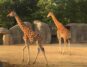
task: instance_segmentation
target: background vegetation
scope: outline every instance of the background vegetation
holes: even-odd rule
[[[61,21],[63,24],[74,23],[87,23],[87,0],[0,0],[0,27],[4,27],[9,28],[16,24],[15,19],[13,18],[9,18],[5,15],[7,15],[9,10],[12,9],[14,9],[21,18],[22,20],[27,21],[33,22],[33,20],[38,19],[49,24],[52,24],[52,20],[46,17],[49,11],[53,11],[56,16],[60,22]]]

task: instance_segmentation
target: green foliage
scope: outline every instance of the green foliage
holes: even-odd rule
[[[8,27],[12,26],[12,23],[9,23],[10,21],[11,20],[7,18],[7,14],[8,10],[11,6],[12,5],[8,2],[3,2],[5,3],[1,3],[0,6],[0,26],[8,28]]]
[[[14,18],[9,18],[5,16],[8,14],[9,9],[14,9],[21,18],[22,20],[27,21],[33,22],[33,20],[37,19],[42,20],[42,21],[47,23],[49,24],[53,24],[53,23],[52,19],[47,18],[47,15],[49,11],[55,12],[54,13],[56,17],[57,17],[60,22],[61,20],[61,23],[65,24],[74,22],[75,23],[85,23],[87,22],[86,17],[87,19],[87,7],[86,3],[87,5],[87,0],[0,0],[0,26],[2,26],[8,28],[9,28],[16,24],[16,22]]]
[[[87,18],[87,9],[86,9],[87,8],[87,5],[86,4],[87,4],[87,0],[64,0],[64,1],[62,1],[62,3],[59,4],[62,4],[62,7],[59,7],[60,9],[59,10],[60,12],[57,13],[62,14],[60,15],[62,17],[62,21],[66,21],[67,23],[73,23],[74,22],[74,23],[86,23],[87,21],[86,18]],[[63,8],[62,8],[63,7]]]

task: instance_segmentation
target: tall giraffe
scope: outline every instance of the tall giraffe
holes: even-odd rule
[[[28,52],[28,63],[30,63],[30,55],[29,57],[30,53],[29,47],[28,40],[30,44],[34,42],[36,42],[36,43],[38,46],[38,52],[35,59],[34,63],[35,63],[38,56],[41,51],[42,51],[45,59],[47,63],[48,65],[48,63],[45,53],[44,47],[42,45],[42,38],[39,34],[34,31],[33,31],[31,27],[26,26],[26,24],[24,24],[24,23],[16,13],[15,11],[12,11],[6,16],[13,17],[16,19],[18,25],[23,32],[24,34],[23,38],[25,43],[25,45],[23,49],[23,62],[24,60],[24,51],[27,46]]]
[[[71,34],[69,30],[65,27],[63,25],[61,22],[59,22],[53,13],[54,12],[49,12],[47,16],[48,17],[52,17],[53,20],[55,25],[56,25],[57,29],[57,37],[59,41],[59,45],[61,46],[61,39],[63,39],[64,43],[65,47],[67,42],[68,42],[69,46],[70,46],[70,41],[69,41],[71,37]],[[70,48],[70,47],[69,47],[69,48]]]

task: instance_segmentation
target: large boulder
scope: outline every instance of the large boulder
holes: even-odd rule
[[[0,28],[0,33],[2,36],[2,38],[0,38],[0,40],[3,41],[3,45],[8,45],[13,44],[13,40],[9,30],[5,28],[1,27]],[[1,39],[2,39],[2,40],[1,40]]]
[[[3,36],[3,45],[9,45],[13,44],[13,39],[11,34],[6,34],[4,35]]]
[[[23,33],[18,25],[16,25],[14,26],[9,29],[13,38],[14,44],[19,44],[24,43],[23,37]],[[32,28],[32,26],[30,22],[24,22],[26,25],[27,26]]]
[[[1,27],[0,28],[0,34],[9,34],[10,32],[8,29]]]
[[[71,42],[74,43],[87,43],[87,24],[85,23],[71,23],[66,25],[68,28],[69,26],[69,28],[71,32]]]
[[[41,20],[34,20],[34,23],[33,21],[35,28],[35,30],[41,35],[43,39],[42,41],[45,45],[46,44],[51,42],[51,32],[48,24],[45,23],[40,21]]]

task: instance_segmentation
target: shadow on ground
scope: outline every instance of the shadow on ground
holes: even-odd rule
[[[77,63],[75,63],[71,62],[73,63],[69,62],[61,62],[57,64],[49,64],[49,66],[48,66],[44,64],[29,64],[31,65],[23,64],[25,65],[21,64],[10,64],[7,62],[0,62],[0,67],[87,67],[87,64]]]

